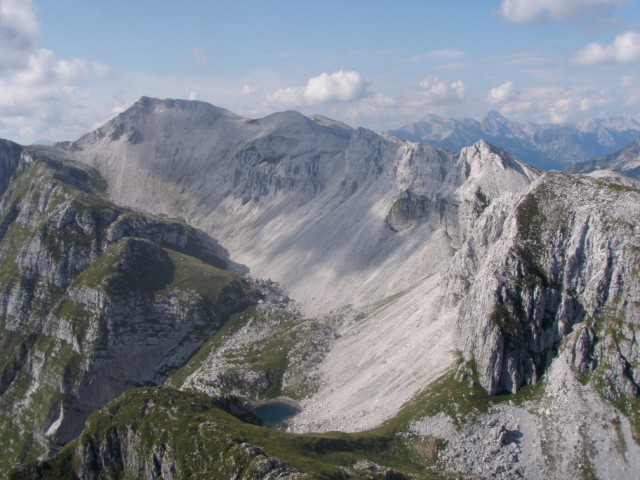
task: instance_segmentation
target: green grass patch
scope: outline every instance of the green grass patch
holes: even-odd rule
[[[172,456],[178,466],[178,478],[232,478],[235,474],[242,478],[251,471],[254,457],[248,454],[244,443],[258,446],[264,455],[281,459],[299,471],[318,479],[340,479],[349,477],[340,467],[351,467],[359,460],[369,460],[403,471],[403,458],[395,451],[390,438],[376,433],[364,433],[352,434],[336,433],[295,435],[243,422],[220,409],[213,399],[201,394],[178,391],[164,387],[139,389],[127,392],[101,410],[92,414],[81,437],[60,455],[38,466],[32,466],[16,473],[13,478],[26,478],[35,471],[41,472],[40,478],[58,478],[54,475],[64,475],[76,465],[78,448],[84,445],[104,445],[108,438],[115,438],[119,435],[131,435],[139,459],[152,463],[154,447],[161,445],[170,448]],[[409,463],[408,468],[422,478],[437,478]],[[134,472],[112,472],[118,476],[127,478],[138,473]]]
[[[256,293],[254,289],[237,274],[203,262],[193,257],[165,248],[166,253],[173,267],[171,280],[156,294],[161,298],[167,295],[174,289],[196,292],[203,298],[216,303],[223,294],[225,290],[231,286],[236,287],[248,295]]]

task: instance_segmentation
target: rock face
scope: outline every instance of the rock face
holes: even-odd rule
[[[38,152],[11,147],[3,152],[2,172],[14,172],[1,198],[0,277],[0,329],[2,333],[0,361],[0,405],[5,419],[0,425],[4,448],[0,470],[6,472],[11,465],[56,448],[78,435],[89,413],[133,386],[162,383],[222,324],[230,313],[258,300],[253,289],[237,275],[221,269],[225,264],[220,247],[201,233],[179,221],[145,215],[113,205],[96,195],[92,185],[99,185],[99,177],[86,168],[44,157]]]
[[[639,305],[640,291],[637,280],[640,249],[637,219],[640,212],[640,190],[588,177],[579,177],[558,173],[547,173],[535,182],[516,202],[514,208],[504,204],[493,204],[478,221],[477,228],[457,253],[445,289],[448,306],[459,305],[460,312],[456,328],[458,344],[466,357],[475,359],[482,384],[491,394],[516,391],[524,385],[537,382],[562,349],[571,349],[574,367],[582,374],[597,371],[606,382],[606,391],[611,398],[637,398],[639,377],[636,336],[640,314]],[[577,328],[577,333],[569,343],[564,339]]]
[[[179,215],[227,245],[233,258],[250,267],[254,276],[272,278],[284,286],[308,316],[326,312],[345,304],[363,305],[410,287],[438,269],[444,259],[430,254],[434,249],[442,250],[441,241],[433,238],[434,232],[445,231],[454,246],[459,245],[473,211],[496,195],[519,191],[538,173],[511,157],[506,163],[497,158],[504,154],[484,142],[458,154],[322,119],[313,120],[293,112],[280,112],[258,120],[248,120],[204,103],[144,98],[101,128],[72,143],[57,146],[55,151],[96,167],[108,182],[108,194],[113,201],[159,213]],[[387,278],[384,284],[374,279]]]

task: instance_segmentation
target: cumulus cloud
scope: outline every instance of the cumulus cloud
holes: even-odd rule
[[[602,108],[619,100],[609,92],[585,87],[535,87],[518,92],[508,101],[500,107],[500,111],[503,115],[515,118],[525,118],[530,120],[560,124],[576,120],[588,113],[598,112]]]
[[[109,75],[111,71],[104,65],[99,63],[80,59],[68,60],[57,60],[53,52],[43,49],[38,49],[31,53],[24,68],[17,69],[10,74],[0,77],[0,114],[4,117],[28,117],[38,113],[40,117],[46,116],[48,112],[63,108],[70,108],[68,101],[75,96],[79,87],[88,80]]]
[[[455,81],[449,84],[443,80],[436,76],[429,76],[420,82],[420,89],[417,100],[418,103],[424,105],[428,104],[433,105],[440,105],[450,103],[456,103],[464,100],[467,88],[462,81]]]
[[[33,5],[30,0],[0,0],[0,116],[3,122],[1,135],[20,142],[32,141],[31,135],[46,136],[45,130],[51,131],[60,128],[62,116],[66,119],[65,124],[76,127],[78,123],[77,115],[83,115],[84,108],[80,106],[84,86],[114,74],[110,68],[102,63],[85,59],[58,59],[52,51],[36,47],[39,29]]]
[[[0,72],[10,69],[18,68],[24,65],[30,51],[34,48],[39,32],[39,28],[33,7],[30,0],[2,0],[0,3]]]
[[[514,85],[512,81],[507,81],[499,86],[491,89],[486,99],[488,103],[495,104],[502,103],[513,99],[517,95]]]
[[[269,95],[266,103],[270,106],[282,107],[303,106],[311,106],[335,102],[346,102],[365,97],[367,93],[367,83],[357,71],[341,71],[331,73],[323,73],[309,79],[306,85],[302,87],[291,87],[280,89]]]
[[[595,42],[589,44],[575,54],[571,60],[571,65],[582,67],[588,67],[606,64],[617,64],[628,65],[636,63],[640,63],[640,34],[634,31],[630,31],[617,36],[611,44],[603,44]]]
[[[630,0],[502,0],[499,10],[499,13],[507,20],[514,23],[530,23],[545,17],[548,17],[555,20],[559,20],[583,16],[591,11],[622,8],[628,4]]]
[[[245,84],[242,88],[240,92],[243,95],[250,95],[258,91],[257,87],[251,85]]]

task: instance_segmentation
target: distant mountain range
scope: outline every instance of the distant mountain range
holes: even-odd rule
[[[545,170],[564,169],[568,165],[590,161],[615,152],[625,147],[640,137],[640,123],[630,118],[589,119],[570,125],[541,124],[530,122],[519,122],[511,121],[495,111],[491,111],[480,121],[468,118],[458,119],[430,115],[389,133],[408,140],[431,144],[456,151],[483,139],[508,151],[531,165]]]
[[[589,173],[598,170],[610,170],[614,172],[634,178],[640,178],[640,140],[636,140],[625,148],[611,155],[607,155],[592,161],[579,163],[571,166],[566,170],[572,173]]]

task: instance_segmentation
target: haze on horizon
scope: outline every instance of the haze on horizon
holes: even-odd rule
[[[279,110],[294,109],[307,114],[317,113],[354,125],[379,130],[393,129],[432,113],[446,116],[479,118],[493,108],[510,119],[558,123],[572,122],[591,117],[628,116],[640,120],[640,6],[638,0],[493,0],[489,2],[403,2],[399,5],[381,1],[321,2],[243,0],[223,3],[194,0],[181,5],[169,1],[109,2],[83,2],[79,0],[0,0],[0,137],[26,144],[44,138],[55,141],[74,139],[130,106],[140,96],[200,99],[248,117],[260,117]]]

